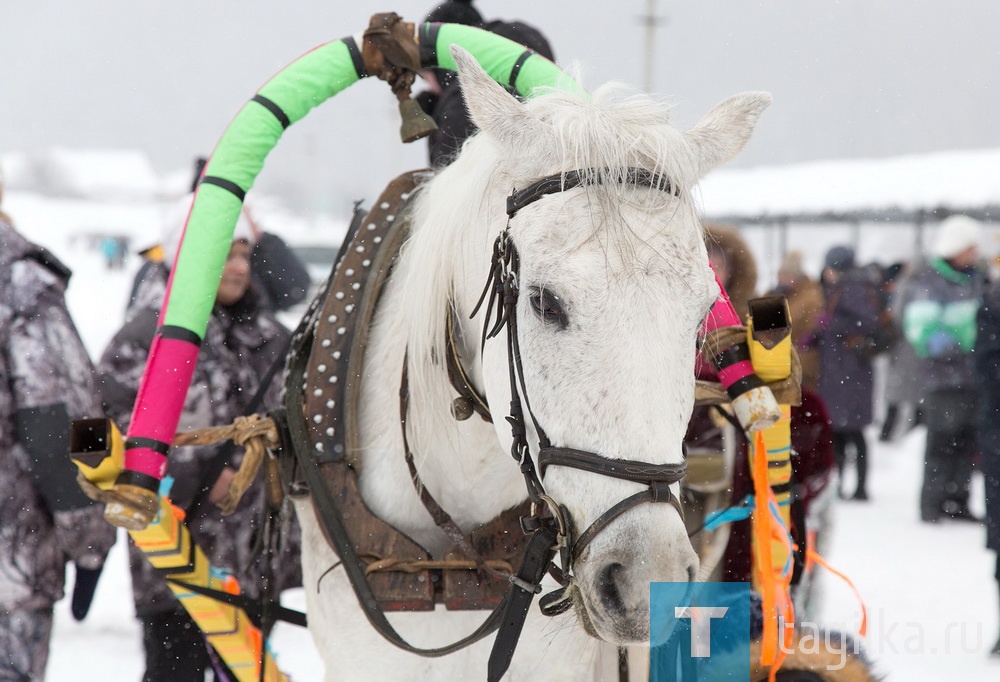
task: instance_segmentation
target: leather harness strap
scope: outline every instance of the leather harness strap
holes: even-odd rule
[[[543,473],[546,467],[552,465],[566,466],[623,480],[642,483],[661,482],[675,483],[681,480],[687,472],[687,463],[659,465],[633,460],[618,460],[600,456],[588,452],[570,448],[556,448],[550,447],[541,449],[539,456],[539,467]]]
[[[513,217],[518,211],[545,196],[585,185],[600,184],[613,180],[621,184],[648,187],[666,192],[679,197],[679,188],[675,188],[667,177],[641,168],[627,168],[622,175],[617,177],[612,173],[595,169],[574,170],[563,173],[552,174],[535,181],[523,189],[515,191],[508,197],[506,210],[509,217]]]
[[[338,556],[367,619],[384,638],[403,650],[426,657],[439,657],[458,651],[486,637],[499,627],[512,593],[520,590],[512,589],[474,632],[458,641],[443,647],[424,649],[409,644],[389,622],[366,575],[366,563],[359,554],[335,498],[339,491],[330,488],[331,472],[339,474],[349,468],[347,460],[352,447],[357,449],[360,436],[351,415],[357,416],[356,400],[339,377],[344,376],[344,367],[360,367],[364,340],[377,297],[388,273],[402,237],[394,219],[387,221],[367,221],[357,229],[329,281],[324,296],[314,302],[294,336],[286,382],[285,410],[289,444],[298,464],[296,471],[309,489],[318,520],[331,546]],[[417,174],[409,174],[397,179],[404,200],[417,184]],[[346,282],[364,271],[365,291]],[[338,324],[342,313],[353,316],[357,322]],[[334,339],[319,333],[320,329],[332,329]],[[328,376],[338,379],[318,382],[316,378]],[[548,562],[548,557],[532,560]]]
[[[556,448],[550,447],[541,449],[538,459],[539,468],[543,475],[547,466],[564,466],[632,482],[648,484],[648,488],[624,499],[607,510],[571,542],[571,565],[580,559],[586,546],[606,527],[615,519],[630,509],[644,503],[670,503],[683,519],[683,511],[679,498],[673,494],[669,486],[680,481],[687,473],[687,463],[660,465],[631,460],[616,460],[569,448]]]
[[[487,682],[498,682],[503,676],[509,666],[529,608],[536,594],[541,591],[541,582],[554,555],[552,548],[556,543],[557,532],[552,525],[543,525],[533,533],[522,564],[516,575],[511,578],[512,587],[506,598],[498,633],[488,662],[487,673]]]
[[[474,561],[478,569],[486,571],[506,579],[509,575],[490,567],[472,546],[466,534],[440,505],[423,483],[419,475],[409,443],[406,425],[409,398],[408,379],[408,357],[404,357],[400,390],[400,418],[405,460],[413,483],[422,503],[430,514],[435,524],[458,546],[468,559]]]
[[[453,307],[449,305],[446,312],[446,360],[449,379],[453,387],[460,396],[453,401],[452,413],[454,417],[460,421],[468,418],[474,413],[479,415],[484,421],[492,423],[492,416],[486,398],[477,391],[468,377],[461,360],[455,336]]]

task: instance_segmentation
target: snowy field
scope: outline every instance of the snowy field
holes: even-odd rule
[[[924,430],[919,427],[891,445],[872,441],[868,503],[840,502],[836,510],[836,526],[826,560],[853,579],[870,611],[866,645],[880,672],[899,682],[934,682],[954,679],[981,682],[1000,679],[1000,658],[989,659],[988,652],[998,636],[998,599],[992,575],[994,555],[984,549],[984,532],[980,526],[953,522],[930,526],[918,522],[917,499],[921,476]],[[3,206],[26,236],[54,251],[75,271],[68,294],[69,306],[91,355],[96,358],[121,323],[129,285],[139,262],[133,255],[122,270],[107,270],[99,253],[85,246],[82,234],[108,232],[133,236],[132,252],[156,241],[160,208],[149,204],[108,204],[47,199],[31,194],[8,193]],[[66,601],[58,605],[47,681],[138,682],[143,669],[140,633],[133,613],[123,537],[110,556],[89,616],[82,624],[72,621]],[[304,629],[280,624],[272,641],[280,667],[298,682],[321,681],[322,670],[317,653]],[[272,221],[261,221],[294,243],[337,243],[343,231],[342,222],[306,220],[274,210],[273,217],[288,229],[275,228]],[[833,576],[822,581],[824,592],[822,623],[851,632],[859,622],[858,604],[847,587]],[[305,599],[301,590],[286,593],[285,604],[301,608]],[[982,482],[977,478],[973,509],[982,512]],[[482,679],[478,671],[470,671],[469,680]]]

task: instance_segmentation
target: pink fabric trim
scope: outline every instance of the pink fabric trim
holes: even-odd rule
[[[720,294],[709,314],[706,318],[703,327],[703,333],[711,332],[722,327],[735,326],[741,326],[743,323],[736,311],[729,298],[725,288],[716,275],[716,281],[720,290]]]
[[[743,323],[736,312],[723,285],[716,274],[716,281],[719,287],[720,294],[713,307],[705,319],[702,326],[701,335],[703,337],[710,332],[723,327],[732,326],[742,326]],[[696,377],[703,380],[712,380],[716,375],[716,369],[702,357],[701,353],[697,353],[696,366]],[[726,387],[730,384],[723,382]]]
[[[147,448],[134,448],[125,451],[125,469],[155,477],[160,481],[165,476],[167,465],[167,458],[159,453]]]
[[[749,361],[744,360],[718,370],[718,377],[720,382],[727,388],[736,382],[754,373],[752,365]]]
[[[150,438],[169,443],[173,440],[200,350],[197,345],[177,339],[165,339],[157,335],[153,341],[128,430],[127,438],[139,437]],[[165,469],[163,456],[144,448],[126,450],[124,466],[126,470],[136,471],[161,478]]]

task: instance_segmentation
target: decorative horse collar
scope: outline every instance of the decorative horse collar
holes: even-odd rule
[[[494,576],[512,574],[523,553],[537,555],[552,544],[551,538],[528,538],[519,531],[518,519],[527,512],[527,505],[510,510],[471,533],[460,542],[474,551],[454,547],[441,557],[433,557],[410,538],[372,514],[361,497],[351,459],[360,449],[358,414],[364,352],[377,302],[407,231],[406,206],[424,171],[401,175],[388,186],[369,214],[357,213],[323,292],[314,300],[293,337],[284,400],[286,418],[274,415],[287,426],[282,449],[294,455],[283,459],[283,479],[289,482],[290,495],[310,493],[317,517],[370,622],[388,641],[405,650],[422,656],[438,656],[459,650],[500,628],[510,597],[510,582]],[[452,644],[432,649],[417,648],[404,640],[385,617],[385,611],[429,611],[442,602],[448,609],[494,609],[477,630]]]

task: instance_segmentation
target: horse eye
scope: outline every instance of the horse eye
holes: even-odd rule
[[[558,297],[551,292],[544,289],[534,287],[530,290],[529,297],[529,301],[533,310],[545,323],[558,324],[561,329],[565,329],[569,323],[565,312],[562,307]]]

